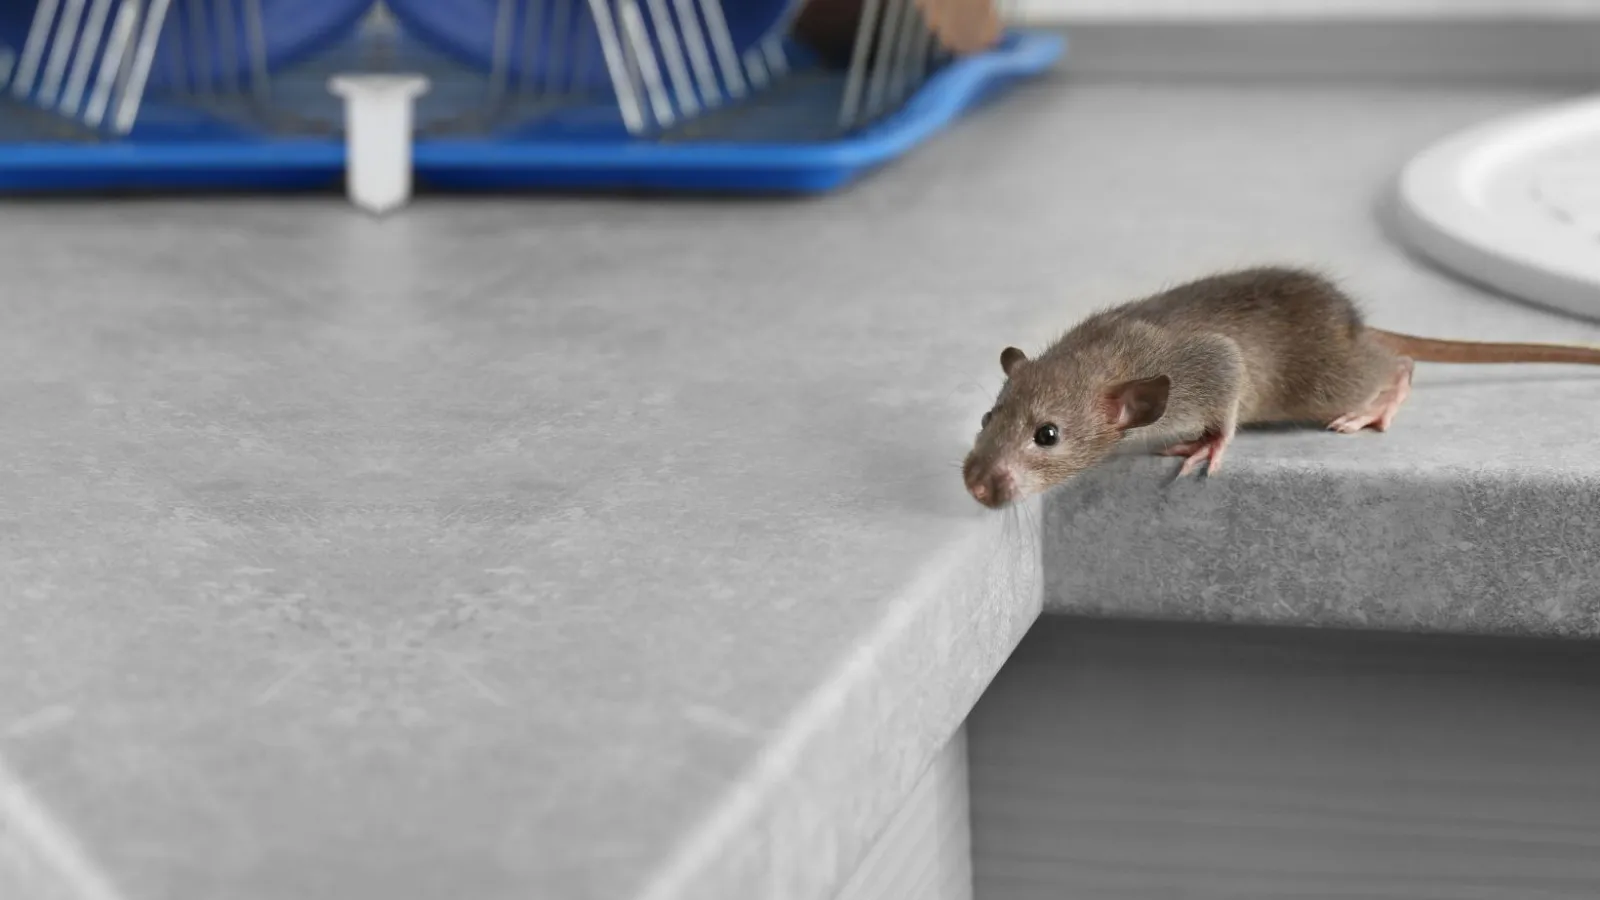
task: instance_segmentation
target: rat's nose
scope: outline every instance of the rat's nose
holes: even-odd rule
[[[986,504],[990,491],[985,474],[972,456],[968,457],[963,463],[963,482],[970,495],[979,502]]]
[[[969,494],[981,504],[991,507],[1003,505],[1015,492],[1016,483],[1012,473],[1004,469],[988,472],[982,472],[969,467],[964,472],[964,480]]]

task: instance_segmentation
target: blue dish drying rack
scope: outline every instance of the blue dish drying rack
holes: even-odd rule
[[[139,29],[129,25],[119,66],[107,61],[116,26],[106,24],[106,39],[86,50],[84,10],[132,4],[150,20],[166,0],[41,0],[60,17],[75,3],[81,13],[71,50],[54,63],[48,50],[33,52],[32,82],[19,90],[17,49],[1,56],[0,121],[0,194],[186,190],[277,191],[335,188],[347,171],[343,101],[328,90],[330,78],[351,72],[425,75],[430,88],[415,101],[412,167],[418,185],[449,190],[635,190],[706,193],[815,193],[833,190],[902,155],[999,90],[1050,69],[1065,50],[1060,34],[1016,31],[986,52],[956,59],[940,53],[909,0],[866,0],[849,68],[830,67],[786,35],[731,47],[718,58],[714,41],[704,39],[698,59],[687,52],[693,38],[668,14],[664,28],[638,14],[661,11],[666,0],[623,0],[633,32],[614,22],[609,54],[589,8],[624,10],[617,0],[423,0],[440,8],[455,3],[532,44],[488,38],[485,52],[442,40],[426,21],[330,0],[282,0],[274,20],[269,0],[171,0],[166,20],[148,27],[156,51],[137,59]],[[569,8],[568,40],[554,38],[548,11],[551,2]],[[61,101],[80,67],[78,105]],[[103,82],[99,116],[91,116],[94,87]],[[567,58],[532,52],[571,45]],[[197,24],[194,5],[211,12]]]

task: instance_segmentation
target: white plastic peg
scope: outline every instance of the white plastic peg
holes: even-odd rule
[[[425,75],[339,75],[329,81],[329,90],[344,99],[346,144],[346,188],[349,199],[358,207],[375,214],[387,213],[406,204],[412,193],[412,154],[415,99],[428,91],[430,84]]]

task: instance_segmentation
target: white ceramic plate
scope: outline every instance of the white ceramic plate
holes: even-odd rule
[[[1399,185],[1399,223],[1403,239],[1420,253],[1463,276],[1521,298],[1600,320],[1600,96],[1592,96],[1485,123],[1453,136],[1423,151],[1404,168]]]

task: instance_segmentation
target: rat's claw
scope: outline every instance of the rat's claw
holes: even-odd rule
[[[1352,434],[1358,432],[1376,420],[1375,416],[1368,415],[1348,414],[1337,419],[1328,425],[1329,430],[1344,434]]]
[[[1187,457],[1179,471],[1178,476],[1183,477],[1193,473],[1202,463],[1206,463],[1206,472],[1208,476],[1216,473],[1219,469],[1229,441],[1228,437],[1221,433],[1204,437],[1196,441],[1175,445],[1166,449],[1162,454],[1174,456],[1182,455]]]
[[[1209,448],[1205,448],[1188,457],[1180,468],[1178,475],[1182,477],[1190,475],[1198,468],[1201,463],[1209,461]]]

